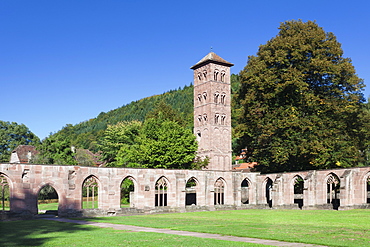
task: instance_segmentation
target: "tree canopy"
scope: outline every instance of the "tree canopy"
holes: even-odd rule
[[[278,35],[260,47],[256,56],[250,56],[247,65],[240,73],[241,86],[234,105],[239,108],[233,112],[239,118],[235,131],[238,141],[238,149],[247,148],[251,155],[249,161],[256,161],[260,164],[259,170],[271,172],[310,169],[323,169],[337,167],[348,167],[356,165],[362,158],[359,151],[365,147],[361,141],[362,135],[359,130],[364,127],[361,121],[363,112],[362,107],[364,100],[362,92],[363,82],[356,74],[350,59],[343,57],[343,52],[339,43],[333,33],[326,32],[314,22],[304,22],[300,20],[283,22],[280,26]]]
[[[17,146],[22,145],[34,145],[40,142],[39,138],[34,134],[23,124],[18,124],[15,122],[6,122],[0,120],[0,162],[9,162],[11,153]]]
[[[180,113],[175,110],[170,106],[163,102],[159,102],[156,106],[147,116],[143,123],[138,121],[128,122],[122,122],[115,125],[109,126],[105,133],[101,147],[104,159],[108,166],[138,167],[145,168],[187,169],[193,169],[200,168],[201,163],[194,163],[197,147],[196,139],[191,130],[182,125],[184,122]]]

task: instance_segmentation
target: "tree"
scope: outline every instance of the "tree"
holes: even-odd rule
[[[50,164],[67,165],[78,165],[74,157],[74,153],[70,144],[69,141],[62,139],[55,135],[51,135],[42,141],[41,145],[37,146],[37,149],[40,153],[33,158],[32,163]]]
[[[9,162],[11,153],[17,146],[22,145],[35,145],[40,142],[39,138],[34,134],[23,124],[18,124],[15,122],[6,122],[0,120],[0,162]]]
[[[363,81],[357,76],[349,58],[343,58],[343,51],[334,34],[326,32],[314,22],[304,22],[300,20],[283,22],[280,26],[278,35],[260,47],[256,56],[250,56],[247,65],[240,74],[242,84],[237,99],[241,106],[239,123],[236,129],[239,149],[247,147],[248,151],[252,153],[250,161],[257,161],[260,165],[258,170],[271,172],[312,169],[323,169],[337,167],[348,167],[356,165],[361,158],[359,150],[363,149],[360,139],[359,131],[362,125],[360,116],[363,112],[361,108],[364,101],[362,93]]]
[[[118,152],[122,146],[130,146],[135,144],[137,136],[139,135],[139,131],[143,123],[139,121],[134,121],[130,122],[124,121],[125,122],[120,122],[115,125],[109,125],[106,130],[103,137],[100,145],[99,146],[101,151],[103,152],[102,157],[103,160],[106,161],[106,166],[119,166],[116,161],[117,161],[116,157]]]
[[[164,120],[156,118],[149,118],[144,123],[135,141],[135,145],[122,145],[117,155],[117,163],[126,167],[158,168],[173,169],[192,169],[193,162],[195,158],[197,147],[196,138],[190,130],[183,127],[176,122],[169,120]]]
[[[163,101],[160,101],[152,111],[147,114],[144,123],[136,121],[130,122],[123,122],[116,125],[109,126],[102,140],[101,145],[104,160],[108,162],[107,166],[141,167],[146,168],[192,169],[199,169],[206,165],[206,161],[195,158],[197,147],[196,139],[191,130],[185,126],[183,126],[184,122],[181,114]]]

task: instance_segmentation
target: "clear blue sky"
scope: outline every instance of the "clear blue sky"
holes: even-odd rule
[[[100,0],[40,0],[36,1],[24,0],[0,0],[0,99],[1,103],[0,120],[22,123],[42,139],[69,123],[74,124],[96,117],[100,112],[106,112],[136,100],[191,84],[193,77],[191,67],[210,51],[210,47],[224,59],[235,64],[231,73],[239,73],[246,64],[249,55],[255,55],[260,45],[277,35],[280,23],[289,20],[315,20],[325,31],[334,33],[342,46],[345,57],[350,57],[360,78],[364,79],[366,84],[370,83],[370,50],[369,46],[370,34],[370,1],[330,1],[322,0],[300,1],[295,0],[283,1],[199,1]],[[364,94],[367,99],[370,94],[370,84]]]

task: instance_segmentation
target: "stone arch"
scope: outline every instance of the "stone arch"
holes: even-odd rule
[[[11,206],[10,204],[11,192],[11,181],[7,175],[3,173],[0,173],[0,211],[10,210]]]
[[[222,177],[220,177],[215,181],[214,188],[214,205],[221,205],[225,204],[225,200],[224,202],[225,197],[224,193],[225,193],[226,182],[225,181]]]
[[[169,183],[168,179],[165,176],[161,176],[156,182],[155,187],[155,206],[158,207],[163,207],[168,205],[168,195]]]
[[[294,200],[293,201],[295,205],[296,203],[301,210],[303,206],[303,202],[304,184],[304,179],[299,175],[295,175],[292,180],[291,186],[293,189],[293,196]]]
[[[267,177],[264,181],[265,194],[266,202],[271,209],[272,206],[272,202],[273,204],[272,197],[273,182],[271,178]]]
[[[83,180],[82,187],[82,203],[81,208],[85,209],[90,208],[99,208],[99,193],[100,183],[99,179],[95,176],[93,175],[89,175]]]
[[[130,176],[127,176],[123,179],[122,180],[120,184],[120,207],[126,207],[126,206],[128,203],[130,208],[135,208],[136,203],[135,200],[137,198],[136,193],[137,195],[137,189],[138,187],[137,182],[135,178],[129,175]]]
[[[57,192],[61,190],[55,185],[56,184],[49,182],[45,182],[47,183],[42,183],[39,187],[38,185],[38,190],[36,194],[37,196],[36,201],[37,199],[37,211],[43,213],[44,213],[40,208],[40,204],[49,204],[47,207],[49,209],[43,209],[47,211],[55,210],[59,210],[60,200],[60,193]],[[57,202],[57,206],[53,207],[55,206],[53,205],[50,208],[50,204],[53,204]]]
[[[241,203],[244,204],[249,204],[250,202],[251,182],[248,177],[244,178],[242,182],[241,183]]]
[[[326,192],[327,204],[332,204],[333,208],[334,209],[338,209],[340,205],[340,180],[338,176],[334,173],[331,173],[327,175],[325,179],[326,188]]]
[[[185,187],[186,194],[185,203],[186,206],[193,205],[197,205],[197,191],[199,187],[199,181],[194,177],[190,177],[187,181]]]

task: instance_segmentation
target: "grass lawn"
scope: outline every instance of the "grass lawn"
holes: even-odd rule
[[[47,203],[43,204],[39,203],[38,206],[38,210],[58,210],[58,203]],[[90,201],[89,203],[83,202],[83,207],[86,208],[91,208],[92,204]],[[123,208],[126,208],[130,206],[129,204],[121,204],[122,209]],[[95,208],[98,208],[98,202],[95,202]],[[8,210],[9,210],[9,208],[5,209]]]
[[[0,246],[90,246],[165,246],[239,246],[262,247],[267,245],[261,245],[237,242],[198,238],[156,233],[135,232],[121,231],[115,230],[108,228],[103,228],[44,220],[26,220],[24,221],[14,221],[0,222]]]
[[[168,214],[146,215],[141,216],[109,217],[88,219],[92,221],[142,226],[199,232],[214,233],[218,233],[237,236],[279,240],[284,241],[308,243],[332,246],[370,246],[370,210],[349,210],[345,211],[325,210],[238,210],[234,211],[222,211]]]

